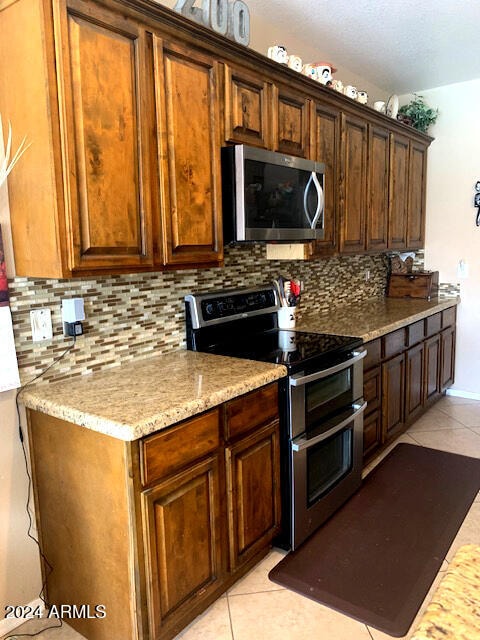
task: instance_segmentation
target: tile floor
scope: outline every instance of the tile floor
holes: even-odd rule
[[[268,571],[283,558],[285,552],[273,548],[269,555],[181,633],[177,636],[178,640],[299,640],[315,637],[319,640],[384,640],[392,637],[268,581]],[[365,472],[370,471],[397,442],[406,442],[480,458],[480,402],[447,395],[423,416],[380,457],[368,466]],[[480,497],[479,493],[455,539],[417,617],[421,615],[457,548],[466,543],[480,543]],[[81,636],[65,625],[62,630],[45,631],[40,637],[45,640],[83,640]],[[32,632],[35,625],[44,624],[31,621],[17,629],[18,633]]]

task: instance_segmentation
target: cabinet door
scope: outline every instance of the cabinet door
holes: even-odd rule
[[[407,246],[411,249],[420,248],[424,247],[425,235],[425,206],[427,151],[427,146],[421,143],[410,141],[409,192],[408,214],[407,225]]]
[[[408,139],[397,134],[391,134],[390,147],[390,179],[389,202],[389,222],[388,245],[389,249],[404,249],[407,245],[407,228],[408,194],[409,152],[409,143]]]
[[[424,397],[424,346],[423,342],[411,348],[406,353],[406,369],[405,392],[405,422],[413,420],[423,409]]]
[[[71,267],[74,271],[114,267],[133,267],[152,264],[151,224],[155,185],[150,151],[154,137],[150,135],[153,121],[153,87],[148,78],[151,67],[151,57],[145,32],[134,22],[94,5],[88,15],[83,5],[71,2],[67,12],[59,14],[58,20],[64,42],[58,63],[64,84],[66,146],[64,150],[68,167],[65,172],[68,183],[66,190],[70,220],[67,227],[71,233],[69,248]]]
[[[382,423],[380,411],[375,411],[364,418],[363,433],[363,457],[365,461],[371,456],[382,443]]]
[[[246,70],[234,68],[225,64],[225,103],[224,107],[225,123],[225,141],[230,142],[250,145],[263,148],[271,148],[271,136],[270,132],[271,124],[271,84],[265,81],[258,74],[250,74]]]
[[[453,384],[455,371],[455,340],[456,332],[454,326],[451,326],[442,331],[440,335],[441,339],[441,390],[442,392]]]
[[[219,154],[221,145],[218,91],[219,63],[199,51],[176,44],[163,42],[155,36],[155,78],[157,102],[157,128],[160,133],[159,149],[162,203],[162,229],[156,229],[158,243],[156,260],[165,264],[169,266],[215,264],[223,259],[223,247],[221,231],[221,175]]]
[[[310,113],[309,109],[310,101],[299,94],[283,86],[273,86],[273,106],[274,150],[287,154],[307,158],[310,152]]]
[[[315,108],[314,117],[315,133],[313,159],[325,164],[324,194],[325,198],[324,213],[324,238],[314,242],[314,254],[327,256],[336,253],[338,246],[337,211],[338,205],[338,165],[340,141],[340,112],[329,107],[317,104]]]
[[[159,638],[163,626],[168,625],[169,615],[174,612],[177,618],[185,614],[201,600],[206,600],[219,585],[225,572],[226,562],[225,544],[221,522],[224,516],[220,495],[218,456],[212,456],[199,463],[141,493],[145,527],[145,545],[150,633],[151,638]]]
[[[440,334],[437,334],[425,341],[425,393],[424,402],[429,403],[437,399],[437,398],[440,393],[440,366],[441,362],[440,351]]]
[[[368,181],[367,247],[368,250],[386,250],[388,242],[389,165],[390,141],[388,130],[378,126],[370,125],[369,130]]]
[[[405,387],[405,357],[403,353],[382,364],[382,436],[383,442],[390,440],[403,429],[404,421]]]
[[[341,148],[340,209],[340,253],[360,253],[366,250],[366,190],[367,168],[367,125],[365,121],[350,115],[342,114]]]
[[[248,559],[267,544],[278,531],[280,520],[280,489],[279,472],[280,468],[279,451],[279,422],[275,421],[226,448],[226,465],[229,523],[230,567],[233,570]]]

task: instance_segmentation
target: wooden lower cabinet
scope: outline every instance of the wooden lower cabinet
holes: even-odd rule
[[[107,614],[104,619],[87,618],[67,620],[76,630],[90,640],[168,640],[177,634],[265,555],[280,527],[280,463],[277,383],[273,383],[134,442],[125,442],[35,411],[28,411],[29,431],[38,528],[43,550],[54,570],[45,569],[47,598],[53,604],[103,604]]]
[[[429,403],[434,402],[441,393],[440,386],[440,365],[441,361],[440,356],[440,335],[438,334],[425,341],[425,387],[424,402]]]
[[[412,419],[422,411],[424,400],[424,389],[425,351],[423,341],[415,346],[410,348],[406,353],[405,386],[405,421]]]
[[[222,527],[224,508],[221,492],[219,461],[216,454],[142,493],[143,508],[146,518],[147,575],[150,631],[151,638],[160,637],[164,626],[168,627],[170,618],[187,614],[192,606],[208,600],[224,576],[226,568],[226,558]]]
[[[441,361],[441,370],[440,387],[442,392],[447,388],[452,385],[454,381],[455,363],[455,339],[456,335],[455,326],[451,326],[441,332],[440,337]]]
[[[368,461],[383,447],[393,440],[428,409],[454,381],[455,363],[455,332],[456,308],[453,306],[376,339],[366,344],[367,354],[365,361],[364,384],[364,396],[367,403],[364,420],[364,460]]]
[[[274,422],[244,438],[225,449],[228,496],[230,567],[235,569],[271,540],[273,536],[278,530],[280,515],[280,495],[278,489],[280,485],[279,470],[279,438],[278,423]]]
[[[364,418],[363,450],[364,458],[368,458],[372,452],[376,451],[382,443],[382,425],[381,414],[379,411],[375,411]]]
[[[403,353],[382,364],[382,434],[384,441],[390,439],[402,430],[404,422],[405,388],[405,357]]]

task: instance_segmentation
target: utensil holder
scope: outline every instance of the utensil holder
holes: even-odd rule
[[[296,307],[294,306],[290,307],[286,306],[282,306],[277,312],[278,318],[278,329],[292,329],[295,327]]]

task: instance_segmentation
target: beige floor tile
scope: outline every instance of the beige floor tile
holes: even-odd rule
[[[435,406],[441,408],[445,406],[464,405],[480,405],[480,400],[477,400],[455,396],[446,395],[437,402]]]
[[[228,596],[234,640],[302,640],[313,638],[320,640],[370,640],[370,636],[365,625],[287,589],[283,590],[244,595]]]
[[[446,556],[449,563],[459,547],[465,544],[480,544],[480,502],[474,502],[471,507],[454,540]]]
[[[467,428],[455,429],[432,431],[412,432],[411,436],[419,444],[423,446],[468,456],[473,457],[480,457],[480,435]]]
[[[409,630],[406,635],[401,637],[400,640],[408,640],[413,634],[426,608],[430,602],[437,588],[445,573],[446,568],[448,565],[444,562],[445,568],[444,570],[443,567],[437,575],[424,600]],[[370,626],[368,628],[373,639],[374,640],[389,640],[393,637]]]
[[[272,549],[272,551],[257,565],[247,574],[241,579],[228,591],[228,595],[236,595],[269,591],[280,590],[284,588],[268,579],[268,572],[275,566],[287,555],[286,551],[279,549]]]
[[[415,422],[414,424],[409,427],[407,433],[412,434],[418,431],[433,431],[447,429],[464,428],[464,425],[446,413],[435,408],[432,408]]]
[[[474,403],[476,404],[447,405],[441,406],[441,411],[468,427],[480,427],[480,403]]]
[[[55,626],[58,621],[50,619],[33,619],[24,623],[5,636],[2,636],[1,640],[4,638],[8,638],[12,640],[16,639],[16,634],[30,634],[40,632],[42,634],[36,637],[42,640],[85,640],[84,636],[73,630],[67,623],[63,622],[61,629],[59,627],[43,631],[46,627]],[[21,636],[17,639],[20,640]]]
[[[208,608],[204,613],[199,616],[187,627],[182,632],[176,636],[177,639],[186,640],[233,640],[232,632],[231,628],[228,601],[226,597],[221,597]]]

